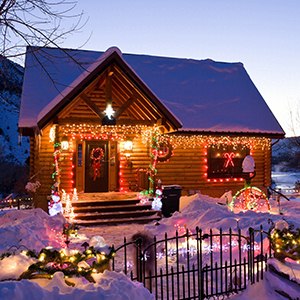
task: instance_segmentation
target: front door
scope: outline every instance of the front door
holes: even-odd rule
[[[85,161],[85,192],[108,192],[108,142],[100,141],[92,141],[86,142]]]

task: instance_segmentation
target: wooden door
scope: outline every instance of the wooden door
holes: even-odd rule
[[[108,192],[108,142],[100,141],[90,141],[86,143],[85,160],[85,192]]]

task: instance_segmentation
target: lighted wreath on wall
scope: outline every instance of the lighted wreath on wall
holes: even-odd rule
[[[170,142],[168,141],[158,142],[157,156],[157,160],[161,162],[163,162],[169,160],[173,153],[173,148]]]
[[[98,148],[93,148],[91,151],[90,157],[91,161],[91,176],[93,179],[94,182],[97,178],[100,178],[101,172],[101,164],[104,157],[104,150],[100,147],[96,147]]]

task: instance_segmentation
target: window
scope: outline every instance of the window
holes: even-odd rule
[[[225,146],[213,145],[208,148],[208,157],[207,161],[208,165],[207,176],[209,178],[222,178],[243,177],[242,166],[243,159],[250,153],[250,149],[244,146]]]
[[[77,151],[77,165],[78,167],[82,167],[82,153],[83,155],[82,150],[82,144],[78,144]]]

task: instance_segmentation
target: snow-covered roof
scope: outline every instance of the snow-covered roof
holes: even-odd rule
[[[36,127],[39,120],[68,93],[98,65],[102,63],[112,51],[117,51],[122,58],[167,108],[182,122],[183,126],[180,130],[185,131],[210,133],[256,133],[270,135],[283,136],[285,133],[255,86],[241,63],[232,63],[216,62],[210,59],[200,60],[173,58],[131,54],[122,54],[116,47],[104,52],[66,49],[62,50],[55,48],[28,48],[25,65],[25,72],[19,122],[19,128],[26,128]]]

